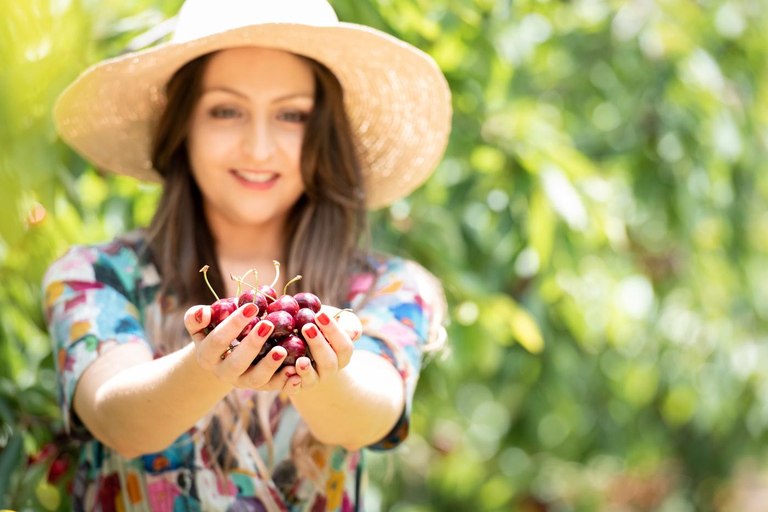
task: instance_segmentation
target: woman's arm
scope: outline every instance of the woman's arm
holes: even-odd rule
[[[235,386],[265,390],[282,388],[289,377],[284,373],[275,373],[286,355],[284,347],[274,347],[268,355],[255,366],[250,366],[274,327],[268,322],[262,322],[223,360],[220,356],[251,319],[244,312],[247,304],[231,315],[208,335],[203,334],[202,329],[210,321],[210,307],[202,307],[186,311],[185,323],[193,342],[176,352],[154,360],[146,346],[139,344],[125,344],[107,350],[82,373],[75,390],[73,406],[81,420],[94,436],[126,457],[134,457],[163,450],[190,428]],[[194,311],[203,312],[195,318]]]
[[[124,456],[130,458],[164,449],[191,427],[231,390],[232,386],[218,380],[212,372],[204,370],[198,363],[195,347],[193,343],[172,354],[153,360],[152,355],[144,345],[129,343],[109,349],[84,371],[75,390],[73,405],[76,413],[91,433],[104,444],[111,447]]]
[[[292,402],[307,423],[314,436],[326,444],[339,445],[349,450],[356,450],[381,440],[393,427],[402,413],[405,405],[405,394],[403,380],[393,365],[378,355],[365,351],[357,351],[352,355],[350,363],[336,374],[322,381],[322,385],[302,390],[291,397]]]
[[[392,448],[407,436],[410,404],[418,377],[423,350],[443,332],[442,323],[444,316],[442,289],[438,281],[421,266],[399,259],[388,261],[388,271],[380,274],[377,287],[371,297],[356,314],[342,314],[336,322],[322,312],[316,317],[318,334],[313,326],[304,326],[303,333],[316,364],[309,365],[309,358],[299,358],[296,365],[297,375],[288,380],[285,391],[304,418],[315,437],[328,444],[336,444],[352,450],[375,444],[377,448]],[[352,343],[364,329],[366,334],[356,345]]]

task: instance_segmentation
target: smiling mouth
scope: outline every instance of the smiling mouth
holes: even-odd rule
[[[244,172],[234,169],[231,170],[236,176],[241,178],[246,181],[253,183],[267,183],[273,180],[279,176],[277,173],[260,172],[256,173]]]

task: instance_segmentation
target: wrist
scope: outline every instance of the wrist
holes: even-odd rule
[[[202,367],[198,358],[197,347],[193,341],[188,344],[179,351],[182,361],[182,365],[188,368],[189,374],[187,378],[193,379],[193,382],[200,384],[205,384],[205,389],[218,391],[222,397],[234,389],[233,385],[222,380],[212,371]]]

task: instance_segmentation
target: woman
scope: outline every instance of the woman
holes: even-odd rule
[[[350,510],[361,505],[365,447],[384,449],[397,445],[405,436],[422,352],[442,343],[444,304],[439,283],[426,271],[409,260],[372,254],[366,245],[365,209],[387,205],[425,181],[444,151],[450,120],[449,92],[440,71],[424,53],[373,29],[338,22],[331,7],[322,0],[189,2],[182,7],[171,43],[93,66],[62,94],[54,111],[58,129],[67,143],[105,170],[164,182],[163,196],[151,225],[99,246],[73,248],[45,274],[46,316],[57,354],[61,404],[68,429],[85,440],[73,490],[74,510]],[[251,365],[275,327],[262,319],[238,345],[232,343],[256,312],[245,304],[210,331],[212,296],[198,270],[209,264],[208,278],[219,295],[236,296],[239,283],[223,276],[244,275],[254,267],[264,281],[274,259],[283,263],[276,287],[280,291],[295,271],[305,277],[295,287],[317,294],[325,304],[354,309],[364,328],[360,339],[324,309],[302,330],[315,363],[304,356],[285,366],[286,349],[274,346],[258,364]]]

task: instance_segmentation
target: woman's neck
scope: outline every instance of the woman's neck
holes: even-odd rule
[[[274,278],[275,269],[273,264],[274,260],[280,261],[284,258],[283,249],[285,242],[285,218],[272,220],[260,225],[241,225],[233,224],[216,215],[206,215],[216,246],[218,264],[224,278],[224,283],[227,289],[228,296],[233,296],[237,288],[237,284],[229,279],[230,273],[238,276],[242,276],[251,269],[256,269],[259,273],[259,284],[270,284]],[[281,290],[286,280],[281,276],[278,285]],[[253,285],[253,277],[248,277],[247,281]]]

